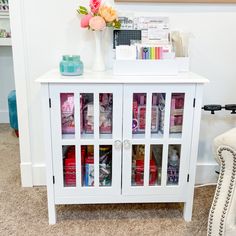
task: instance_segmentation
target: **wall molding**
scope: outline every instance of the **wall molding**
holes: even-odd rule
[[[30,162],[20,163],[21,175],[21,179],[22,187],[29,187],[46,185],[46,168],[45,164],[33,164]]]
[[[195,180],[195,184],[200,184],[213,183],[217,183],[218,177],[219,176],[216,172],[215,174],[216,169],[218,172],[219,168],[219,165],[216,163],[197,163],[196,176]]]
[[[32,177],[32,163],[30,162],[24,162],[26,163],[22,163],[20,164],[21,176],[21,181],[22,187],[30,187],[34,186],[33,180]]]
[[[0,110],[0,123],[9,123],[9,117],[8,110]]]
[[[218,176],[219,175],[215,173],[215,170],[218,170],[218,164],[214,163],[199,163],[197,164],[196,175],[195,184],[197,185],[202,184],[213,183],[217,183]],[[25,166],[24,165],[24,170],[25,172],[30,171],[32,171],[33,178],[32,179],[32,185],[35,186],[42,186],[46,185],[46,168],[45,164],[35,164],[34,166],[33,164],[30,170]]]
[[[46,185],[46,168],[45,164],[36,164],[32,166],[33,178],[33,186],[39,186]]]
[[[32,180],[31,149],[29,122],[28,90],[29,92],[28,85],[29,74],[28,71],[28,58],[26,38],[26,34],[24,14],[24,1],[13,0],[9,1],[10,11],[10,21],[12,40],[12,47],[13,59],[14,71],[16,94],[17,98],[18,121],[20,137],[19,138],[20,149],[21,171],[21,182],[23,187],[29,187],[30,182],[32,186]]]

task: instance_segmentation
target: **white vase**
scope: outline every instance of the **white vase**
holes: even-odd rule
[[[102,48],[103,38],[104,31],[95,31],[93,32],[95,39],[95,52],[93,64],[93,71],[97,71],[97,72],[101,71],[105,71],[104,55],[103,52]]]

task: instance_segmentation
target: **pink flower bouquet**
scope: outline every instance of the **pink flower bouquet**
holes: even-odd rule
[[[106,27],[112,27],[118,29],[120,28],[120,22],[119,22],[116,10],[111,7],[101,3],[102,0],[90,0],[90,4],[89,5],[90,9],[89,10],[85,7],[84,6],[80,6],[77,10],[78,14],[83,15],[81,19],[81,27],[91,29],[96,31],[101,30],[102,30]]]

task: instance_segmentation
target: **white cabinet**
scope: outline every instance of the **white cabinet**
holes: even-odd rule
[[[47,169],[48,206],[49,210],[49,223],[56,223],[55,204],[123,203],[142,202],[184,202],[184,217],[187,221],[191,220],[194,185],[201,107],[202,90],[203,86],[208,80],[193,73],[184,73],[177,76],[114,76],[108,72],[102,73],[87,73],[81,77],[62,77],[54,70],[36,80],[41,83],[42,93],[44,132],[45,150]]]

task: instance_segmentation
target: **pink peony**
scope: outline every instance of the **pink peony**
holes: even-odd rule
[[[91,9],[91,12],[95,14],[98,13],[100,5],[101,5],[101,0],[90,0],[90,5],[89,5]]]
[[[106,27],[106,23],[104,19],[100,16],[95,16],[91,18],[89,22],[89,26],[90,26],[92,30],[101,30],[105,28]]]
[[[81,20],[81,27],[83,28],[87,28],[89,26],[89,22],[92,17],[92,15],[90,14],[86,14],[88,15],[84,15]]]

